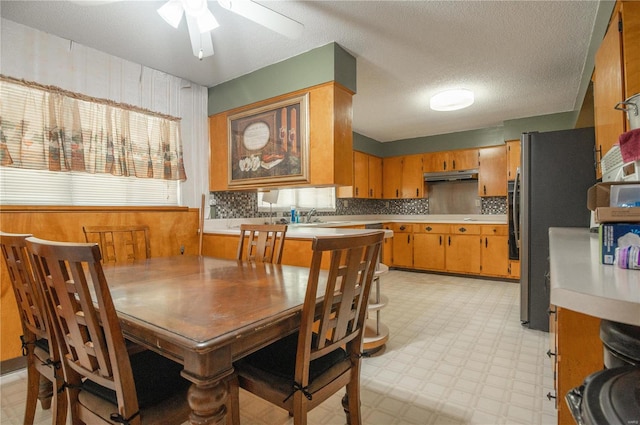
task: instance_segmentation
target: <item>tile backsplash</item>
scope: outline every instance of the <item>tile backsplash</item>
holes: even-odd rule
[[[386,200],[364,199],[345,199],[337,198],[336,203],[336,211],[326,212],[320,212],[316,214],[321,216],[366,215],[378,214],[385,215],[424,215],[429,213],[429,200],[425,198],[421,199]],[[257,205],[257,193],[247,192],[210,192],[210,205],[212,205],[212,213],[210,217],[224,219],[269,217],[269,212],[259,212]],[[507,197],[488,197],[481,199],[481,214],[507,214]],[[273,216],[284,217],[289,217],[289,212],[277,212]]]

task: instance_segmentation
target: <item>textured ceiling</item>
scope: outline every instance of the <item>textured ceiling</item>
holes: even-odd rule
[[[138,1],[94,2],[90,5],[77,1],[0,1],[2,17],[158,70],[207,86],[215,85],[334,41],[357,58],[357,93],[354,97],[353,131],[382,142],[498,126],[506,120],[563,112],[579,109],[593,68],[589,45],[598,44],[604,34],[593,31],[597,15],[611,12],[611,2],[582,1],[258,1],[264,5],[304,24],[305,30],[299,39],[291,40],[221,8],[216,1],[209,1],[209,7],[222,25],[212,32],[215,55],[200,61],[192,55],[185,21],[176,30],[164,22],[155,11],[164,1]],[[429,96],[443,90],[459,87],[475,90],[477,102],[469,108],[455,112],[435,112],[428,109]]]

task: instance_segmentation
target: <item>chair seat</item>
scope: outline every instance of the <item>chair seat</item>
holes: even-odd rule
[[[161,356],[150,350],[146,350],[131,356],[130,358],[139,406],[141,409],[158,404],[169,398],[178,389],[183,388],[185,392],[191,383],[180,376],[182,365]],[[115,391],[100,385],[90,380],[86,380],[83,384],[81,393],[88,392],[115,405],[117,401]]]
[[[251,381],[262,382],[279,392],[286,397],[293,392],[293,386],[297,345],[299,333],[294,333],[248,356],[236,363],[236,368],[240,379],[246,381],[250,376]],[[313,394],[316,389],[324,387],[331,380],[347,371],[352,366],[345,350],[339,348],[311,362],[310,367],[308,392]],[[312,334],[313,341],[317,340],[317,334]]]

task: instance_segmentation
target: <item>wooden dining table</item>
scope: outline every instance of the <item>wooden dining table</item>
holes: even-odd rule
[[[176,256],[140,260],[127,265],[105,266],[104,270],[124,334],[130,340],[183,364],[182,376],[192,382],[188,395],[188,401],[192,411],[189,419],[192,424],[226,424],[227,379],[233,372],[234,361],[295,331],[299,328],[309,269],[304,267],[247,262],[200,256]]]

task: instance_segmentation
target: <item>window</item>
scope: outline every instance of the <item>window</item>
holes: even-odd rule
[[[178,205],[180,181],[186,180],[183,161],[179,119],[135,107],[73,93],[57,88],[0,76],[0,202],[5,205]]]
[[[314,208],[319,211],[335,211],[336,207],[335,198],[335,188],[331,187],[323,188],[279,189],[276,202],[271,205],[272,211],[289,211],[293,205],[297,209],[303,209],[308,210]],[[258,211],[270,211],[270,204],[262,200],[264,195],[270,192],[259,192],[257,197]]]

